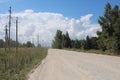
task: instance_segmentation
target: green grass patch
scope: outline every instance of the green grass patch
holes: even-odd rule
[[[75,51],[80,52],[90,53],[101,54],[107,55],[120,56],[120,55],[115,54],[112,50],[107,50],[104,52],[101,50],[90,49],[90,50],[79,49],[73,48],[66,48],[65,50]]]
[[[47,48],[20,48],[18,53],[16,53],[15,49],[11,49],[11,51],[9,51],[5,52],[4,49],[0,49],[0,80],[26,80],[26,75],[31,69],[45,58],[47,54]]]

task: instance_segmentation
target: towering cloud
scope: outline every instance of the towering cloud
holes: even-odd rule
[[[54,37],[57,29],[59,29],[63,31],[64,32],[68,31],[70,35],[71,38],[74,39],[79,38],[77,39],[82,39],[86,37],[87,35],[92,36],[96,36],[96,31],[101,29],[100,28],[99,25],[95,23],[96,24],[91,24],[91,20],[89,19],[94,15],[92,14],[88,14],[84,16],[81,16],[80,19],[69,18],[64,16],[63,15],[59,13],[43,12],[35,12],[32,10],[26,10],[22,12],[13,13],[12,16],[13,16],[12,19],[11,35],[14,40],[15,38],[15,26],[14,21],[15,23],[15,17],[19,16],[19,41],[24,42],[25,42],[32,39],[35,43],[38,35],[39,35],[40,39],[40,41],[46,43],[48,45],[50,45],[52,40]],[[7,15],[9,14],[0,14],[0,38],[4,38],[4,29],[5,23],[6,25],[8,21],[7,18],[8,18]]]

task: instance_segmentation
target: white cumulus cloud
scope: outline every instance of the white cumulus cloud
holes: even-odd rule
[[[90,18],[94,15],[92,14],[88,14],[84,16],[81,16],[80,21],[81,21],[83,26],[88,26],[90,23]]]
[[[94,15],[92,14],[88,14],[84,16],[81,16],[80,19],[69,18],[64,16],[63,15],[59,13],[43,12],[35,12],[32,10],[29,9],[22,12],[13,13],[12,15],[12,19],[11,36],[14,40],[15,38],[15,17],[19,17],[19,41],[21,42],[25,42],[29,40],[31,41],[31,40],[35,42],[36,44],[37,37],[39,34],[40,42],[41,42],[47,45],[50,45],[55,35],[57,29],[59,29],[63,31],[64,34],[67,30],[69,33],[71,38],[74,39],[82,39],[86,37],[87,35],[92,36],[96,36],[96,31],[101,29],[99,25],[95,23],[96,24],[91,24],[91,20],[89,19]],[[8,21],[8,14],[0,14],[0,38],[4,38],[4,27]]]

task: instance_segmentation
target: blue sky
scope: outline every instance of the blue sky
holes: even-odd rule
[[[101,16],[103,15],[105,6],[107,2],[111,2],[109,3],[113,6],[112,7],[117,4],[118,5],[120,6],[120,0],[0,0],[0,38],[4,39],[4,27],[7,23],[8,25],[8,10],[11,5],[12,9],[12,20],[11,33],[12,39],[15,39],[15,26],[14,21],[15,23],[15,17],[19,17],[19,41],[21,42],[32,41],[36,44],[37,44],[36,40],[37,40],[36,38],[39,34],[40,40],[40,42],[50,46],[51,43],[55,35],[57,29],[59,29],[63,31],[64,34],[67,30],[68,31],[71,38],[74,39],[84,39],[87,35],[92,36],[96,36],[96,31],[101,30],[100,26],[97,21],[98,21],[99,16]]]
[[[98,18],[98,16],[102,15],[104,10],[105,5],[108,1],[109,3],[110,1],[111,5],[116,5],[114,4],[120,5],[120,0],[1,0],[2,2],[0,4],[0,13],[5,13],[10,5],[14,11],[17,12],[22,11],[26,9],[31,9],[37,12],[51,12],[60,13],[67,17],[73,18],[77,18],[77,19],[81,16],[82,16],[86,14],[94,14],[93,21],[96,22]]]

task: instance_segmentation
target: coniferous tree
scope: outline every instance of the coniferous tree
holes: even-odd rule
[[[67,31],[65,37],[66,35],[66,48],[71,48],[71,40],[69,36],[69,33]]]
[[[102,31],[97,33],[98,35],[98,39],[99,37],[98,43],[100,47],[98,48],[101,48],[103,50],[111,50],[118,53],[119,55],[120,51],[119,53],[120,49],[120,42],[119,44],[120,40],[119,38],[120,36],[120,23],[119,25],[120,21],[120,11],[118,6],[117,5],[113,8],[112,9],[110,3],[107,3],[106,7],[105,8],[105,12],[103,16],[99,17],[99,20],[98,21],[102,29]]]
[[[63,33],[62,38],[62,48],[67,48],[67,42],[66,37]]]
[[[58,48],[61,49],[62,47],[62,31],[58,30],[57,29],[56,35],[52,43],[52,47],[54,48]]]
[[[90,38],[91,44],[91,49],[98,49],[98,43],[97,45],[98,38],[96,37],[92,37]]]
[[[88,50],[91,49],[91,42],[89,36],[87,36],[86,39],[86,41],[84,45],[84,49]]]

